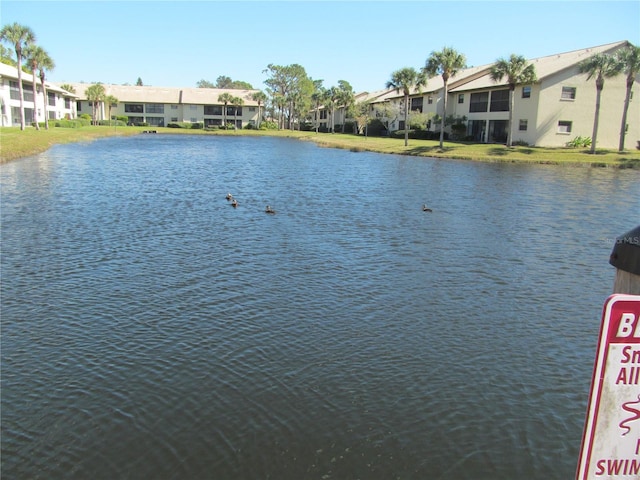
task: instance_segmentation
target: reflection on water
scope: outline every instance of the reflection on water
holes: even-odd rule
[[[640,173],[632,171],[468,163],[322,149],[308,143],[280,139],[180,137],[157,135],[56,147],[42,155],[4,165],[0,168],[2,255],[2,474],[8,478],[265,478],[567,479],[575,472],[602,304],[612,288],[614,270],[607,262],[615,237],[638,225]],[[232,192],[240,204],[235,210],[224,197]],[[276,216],[263,213],[267,203],[277,210]],[[425,202],[434,212],[421,211]]]

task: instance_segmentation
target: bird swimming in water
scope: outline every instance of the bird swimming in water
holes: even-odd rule
[[[276,213],[275,209],[274,211],[270,205],[267,205],[265,209],[265,212],[269,214],[274,214]]]
[[[233,196],[231,193],[228,193],[225,198],[229,201],[230,200],[234,197]]]
[[[235,208],[237,207],[238,203],[234,198],[231,202],[231,206]]]
[[[427,207],[426,204],[423,204],[422,210],[425,212],[432,212],[432,209]]]

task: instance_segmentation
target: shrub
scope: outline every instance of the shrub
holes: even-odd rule
[[[56,127],[65,128],[79,128],[83,126],[83,122],[79,120],[59,119],[54,122],[54,126]]]
[[[529,145],[529,143],[525,141],[522,140],[512,141],[512,146],[519,146],[528,147]]]
[[[567,147],[572,148],[579,148],[590,147],[592,142],[592,141],[590,137],[586,137],[578,136],[573,139],[565,144]]]
[[[277,122],[273,121],[262,121],[260,125],[260,130],[277,130],[278,128]]]
[[[373,119],[369,124],[367,130],[367,134],[371,136],[388,136],[387,130],[383,123],[378,119]]]

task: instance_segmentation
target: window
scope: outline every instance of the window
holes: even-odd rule
[[[570,121],[559,121],[558,124],[558,133],[567,134],[571,133],[572,129],[572,122]]]
[[[434,97],[430,96],[428,98],[428,104],[431,104],[429,105],[433,104],[433,98]]]
[[[524,119],[520,119],[519,122],[519,130],[522,131],[526,131],[528,126],[528,120]]]
[[[48,105],[53,106],[55,106],[56,105],[55,94],[50,92],[47,92],[48,101]]]
[[[171,105],[171,110],[176,110],[178,109],[178,105]]]
[[[171,120],[169,121],[174,122],[178,122],[178,117],[171,117]]]
[[[164,113],[164,104],[157,104],[153,103],[155,104],[146,104],[146,112],[149,113]]]
[[[204,108],[204,114],[207,115],[222,115],[222,106],[217,105],[205,105]]]
[[[254,112],[256,111],[256,107],[248,107],[248,108],[250,112]]]
[[[64,102],[65,109],[70,109],[71,107],[71,103],[70,99],[66,98],[65,97]]]
[[[77,105],[76,108],[78,112],[82,110],[81,107],[82,104],[81,101],[77,101],[76,104]]]
[[[154,126],[163,127],[164,125],[164,118],[162,117],[146,117],[146,121],[150,126]]]
[[[197,123],[197,118],[195,117],[191,117],[190,120],[191,123]]]
[[[413,98],[411,99],[410,110],[413,111],[419,111],[421,114],[423,110],[423,97],[418,97],[420,98]]]
[[[125,108],[124,109],[126,113],[143,113],[143,105],[141,104],[125,104]]]
[[[562,91],[561,98],[563,100],[574,100],[576,97],[576,87],[562,87]]]
[[[490,112],[498,112],[509,111],[509,89],[505,89],[503,90],[498,90],[491,92],[491,97]]]
[[[458,97],[458,104],[463,104],[464,102],[464,94],[459,94]]]
[[[531,86],[523,86],[522,89],[522,98],[530,98],[531,96]]]
[[[320,113],[320,119],[325,119],[329,118],[327,116],[327,110],[321,110]]]
[[[483,92],[479,93],[472,93],[470,99],[470,105],[469,112],[487,112],[489,97],[489,92]]]

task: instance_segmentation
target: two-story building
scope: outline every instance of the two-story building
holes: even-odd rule
[[[579,63],[597,53],[612,54],[627,45],[625,41],[528,60],[536,69],[537,81],[529,85],[517,85],[515,92],[512,141],[525,143],[532,146],[562,147],[575,137],[591,137],[593,128],[596,104],[596,91],[595,78],[588,79],[588,74],[579,72]],[[463,69],[449,80],[446,117],[464,118],[467,138],[484,143],[502,143],[506,141],[509,126],[509,87],[506,77],[496,83],[491,77],[491,64]],[[605,148],[616,148],[619,142],[626,87],[626,74],[606,79],[601,97],[597,146]],[[442,77],[429,78],[427,85],[420,92],[414,91],[410,98],[410,111],[418,111],[431,117],[442,116],[442,105],[444,90]],[[640,103],[633,100],[633,90],[637,90],[640,79],[636,76],[625,127],[626,148],[633,148],[640,139]],[[402,94],[390,89],[386,94],[377,94],[372,101],[373,106],[382,102],[392,102],[404,109]],[[404,129],[403,116],[388,121],[390,131]],[[439,131],[439,124],[427,123],[428,130]]]
[[[98,103],[97,120],[106,120],[110,117],[126,117],[129,124],[144,124],[161,127],[173,123],[202,123],[205,127],[232,124],[241,129],[249,124],[256,125],[259,120],[259,105],[251,96],[259,90],[246,90],[203,88],[183,88],[144,86],[112,85],[103,84],[105,95],[116,98],[117,102],[112,104],[111,108],[104,102]],[[78,115],[85,114],[93,115],[93,105],[87,98],[87,89],[93,84],[81,83],[71,83],[78,97],[77,108]],[[234,105],[228,102],[226,106],[219,97],[225,93],[242,100],[242,104]]]
[[[39,79],[36,75],[36,95],[34,99],[33,88],[33,75],[23,71],[22,76],[25,122],[28,126],[35,121],[44,122],[46,116],[50,121],[65,118],[76,118],[76,96],[62,89],[58,86],[45,81],[45,88],[44,90]],[[0,126],[20,126],[20,101],[18,77],[18,69],[12,66],[0,63]],[[45,102],[44,93],[45,89],[47,98]]]

